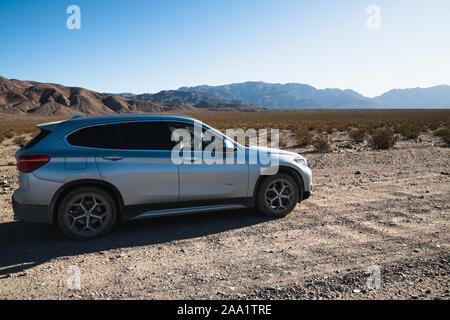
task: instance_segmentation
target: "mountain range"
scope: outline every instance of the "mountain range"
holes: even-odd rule
[[[143,101],[151,101],[164,104],[168,104],[190,106],[197,108],[211,108],[215,109],[220,108],[231,108],[235,109],[258,108],[258,106],[249,103],[245,103],[238,99],[234,99],[217,95],[211,95],[211,94],[199,91],[177,90],[166,90],[153,94],[146,93],[142,94],[123,93],[117,94],[108,94],[111,95],[117,95],[123,97],[131,98]]]
[[[100,115],[124,113],[135,113],[144,112],[146,113],[185,110],[192,109],[192,107],[177,105],[162,104],[153,102],[118,96],[113,96],[104,94],[78,87],[69,87],[57,84],[45,83],[41,83],[33,81],[22,81],[14,79],[10,80],[0,76],[0,114],[9,114],[21,116],[50,117],[66,117],[74,115]]]
[[[107,93],[101,93],[78,87],[70,87],[57,84],[9,79],[0,76],[0,114],[8,114],[44,117],[65,117],[78,114],[85,115],[99,115],[104,114],[156,112],[191,110],[198,108],[253,111],[263,108],[450,108],[450,85],[441,85],[428,88],[394,89],[374,98],[368,98],[352,90],[330,89],[317,89],[309,85],[293,83],[285,84],[273,84],[262,82],[249,82],[218,86],[210,86],[182,87],[177,90],[167,90],[152,94],[146,93],[142,94],[124,93],[115,94]]]
[[[266,108],[450,108],[450,86],[443,85],[426,88],[394,89],[374,98],[366,97],[350,89],[317,89],[310,85],[294,83],[282,84],[274,84],[262,82],[246,82],[227,85],[215,86],[209,86],[205,85],[193,87],[182,87],[177,90],[164,91],[154,94],[143,94],[135,95],[128,93],[123,95],[137,99],[162,103],[171,103],[199,107],[207,107],[207,105],[222,105],[226,103],[233,105],[245,105],[258,106]]]

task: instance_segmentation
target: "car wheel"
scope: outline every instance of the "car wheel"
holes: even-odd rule
[[[259,211],[265,215],[273,217],[284,217],[294,209],[299,199],[299,192],[298,187],[294,179],[290,176],[283,173],[266,177],[262,182],[258,189],[256,204]]]
[[[112,197],[106,192],[99,188],[93,187],[81,187],[67,194],[62,200],[58,209],[57,218],[60,229],[71,239],[80,240],[85,240],[95,238],[104,235],[110,231],[115,224],[117,217],[117,207]]]

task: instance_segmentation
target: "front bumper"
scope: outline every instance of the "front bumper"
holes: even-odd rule
[[[31,222],[51,224],[53,221],[53,216],[52,211],[50,206],[42,205],[37,205],[19,204],[12,196],[12,205],[14,213],[14,220],[23,220]]]

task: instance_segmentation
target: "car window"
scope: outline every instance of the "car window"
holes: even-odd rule
[[[78,131],[68,137],[68,142],[74,145],[81,146],[102,148],[111,149],[136,150],[171,150],[173,144],[170,140],[170,133],[166,125],[161,122],[148,122],[133,122],[102,125],[86,128]]]
[[[147,150],[171,150],[171,145],[170,136],[166,125],[161,122],[132,122],[128,123],[112,124],[106,127],[104,134],[105,147],[113,149]]]
[[[194,125],[192,123],[174,122],[173,123],[169,122],[167,124],[169,128],[170,132],[170,136],[176,129],[183,129],[187,130],[190,134],[191,138],[191,150],[194,150],[195,145],[195,141],[194,136],[196,133],[198,136],[198,141],[202,142],[202,150],[204,150],[215,138],[222,139],[221,137],[214,134],[210,141],[203,139],[206,130],[203,126],[200,132],[197,127],[197,130],[194,129]],[[174,144],[176,144],[180,141],[175,141]]]
[[[36,136],[33,138],[21,148],[21,150],[25,150],[29,149],[47,137],[51,132],[51,131],[43,129],[41,129],[40,133]]]
[[[191,138],[190,139],[191,145],[191,149],[194,149],[194,128],[193,124],[178,122],[168,122],[166,124],[169,129],[171,139],[174,131],[178,129],[183,129],[190,133]],[[177,144],[177,143],[181,142],[182,138],[181,137],[179,141],[172,141],[173,145]]]
[[[76,146],[100,148],[100,140],[102,136],[102,132],[103,126],[94,126],[92,127],[88,127],[77,131],[67,137],[67,141],[72,145]]]

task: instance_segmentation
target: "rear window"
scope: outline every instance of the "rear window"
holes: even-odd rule
[[[25,144],[25,145],[20,149],[25,150],[29,149],[34,146],[48,136],[51,132],[51,131],[43,129],[41,129],[40,133]]]
[[[121,123],[95,126],[82,129],[70,135],[67,139],[70,144],[78,146],[113,149],[136,150],[171,150],[173,144],[170,139],[171,137],[168,127],[162,122],[132,122],[128,123]]]
[[[88,147],[101,148],[101,142],[103,135],[103,126],[92,126],[94,127],[89,127],[79,130],[72,134],[67,137],[67,141],[72,145],[77,146]]]

